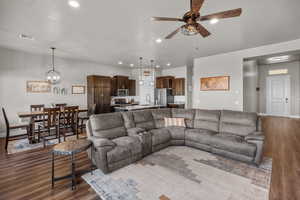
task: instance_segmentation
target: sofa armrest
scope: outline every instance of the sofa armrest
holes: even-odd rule
[[[265,137],[262,132],[254,132],[250,134],[245,137],[245,140],[248,141],[256,140],[257,141],[264,141]]]
[[[142,128],[134,127],[136,128],[133,128],[127,129],[128,136],[136,136],[141,134],[145,132],[146,132],[146,130]]]
[[[257,148],[256,150],[256,154],[254,159],[254,163],[258,166],[260,165],[263,155],[264,139],[265,137],[262,132],[254,132],[245,137],[246,142],[253,144],[255,144]]]
[[[95,148],[102,148],[106,147],[110,148],[109,147],[113,148],[117,145],[115,143],[108,139],[104,138],[100,138],[94,137],[93,136],[88,138],[88,139],[92,141]]]

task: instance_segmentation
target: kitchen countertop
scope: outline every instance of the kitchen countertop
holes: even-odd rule
[[[157,108],[161,108],[166,106],[158,105],[131,105],[133,106],[128,106],[116,107],[115,109],[119,111],[126,111],[141,110],[146,109]]]

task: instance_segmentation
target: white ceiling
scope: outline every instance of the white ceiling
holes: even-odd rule
[[[170,40],[164,41],[160,44],[154,43],[157,38],[162,38],[180,26],[181,22],[155,22],[150,20],[151,16],[181,17],[189,8],[189,0],[79,0],[81,7],[77,9],[69,7],[67,0],[0,0],[0,46],[23,50],[35,53],[50,53],[49,46],[57,46],[59,56],[88,60],[111,65],[116,65],[120,59],[126,65],[132,63],[137,64],[138,57],[142,56],[148,59],[155,59],[161,66],[165,66],[167,62],[171,62],[173,67],[185,65],[187,61],[192,58],[205,56],[263,45],[281,42],[300,38],[300,28],[299,24],[300,14],[300,0],[205,0],[201,15],[242,7],[244,12],[240,18],[222,20],[217,25],[211,25],[207,22],[202,24],[213,34],[205,39],[199,36],[188,37],[179,34]],[[17,36],[21,33],[31,35],[36,39],[34,41],[22,40]]]

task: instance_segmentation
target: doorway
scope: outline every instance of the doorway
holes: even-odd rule
[[[267,77],[266,86],[266,97],[267,103],[266,101],[267,108],[266,110],[268,115],[290,115],[290,89],[291,91],[290,76],[288,75],[279,75],[277,76],[269,76]]]
[[[243,110],[247,112],[255,112],[264,115],[270,115],[294,117],[300,118],[300,51],[290,53],[284,53],[259,57],[249,58],[244,60],[243,69]]]

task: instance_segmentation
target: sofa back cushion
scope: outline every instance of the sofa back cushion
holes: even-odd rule
[[[220,132],[223,133],[229,133],[242,136],[247,136],[247,135],[256,131],[257,120],[258,118],[256,113],[252,113],[235,111],[223,110],[222,112],[221,110],[220,127]]]
[[[192,109],[172,109],[172,117],[175,118],[184,118],[185,120],[186,127],[191,128],[193,128],[194,112],[194,110]]]
[[[171,118],[172,114],[171,116],[171,109],[167,108],[163,109],[158,109],[152,110],[152,114],[154,121],[156,129],[157,128],[161,128],[165,127],[165,123],[164,118]]]
[[[124,124],[127,129],[134,128],[135,126],[133,115],[133,112],[129,112],[131,111],[127,112],[121,112],[123,117],[124,123]]]
[[[213,110],[209,110],[195,109],[195,114],[193,127],[196,128],[200,129],[204,129],[217,132],[219,131],[220,112],[221,111]]]
[[[135,127],[142,128],[146,129],[147,130],[155,129],[154,118],[153,120],[152,111],[150,110],[143,110],[139,111],[134,111],[133,113],[133,117],[135,125]]]
[[[104,114],[92,115],[90,118],[90,123],[92,132],[92,136],[103,138],[112,139],[119,137],[125,136],[127,135],[123,120],[121,113],[107,113],[109,114]]]

